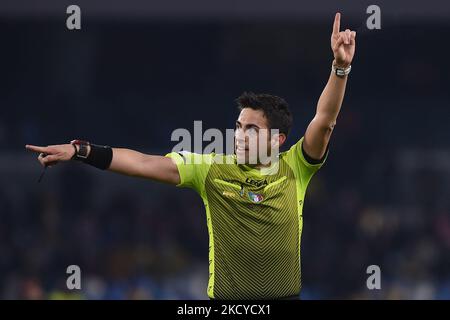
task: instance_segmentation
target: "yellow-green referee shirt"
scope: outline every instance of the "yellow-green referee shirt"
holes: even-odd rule
[[[187,152],[173,153],[165,155],[174,159],[179,171],[181,181],[178,187],[188,187],[194,189],[202,198],[205,206],[209,236],[209,279],[207,293],[210,298],[219,299],[276,299],[300,294],[301,284],[300,247],[302,228],[302,211],[305,194],[310,179],[323,164],[326,157],[319,163],[312,163],[306,160],[302,147],[303,137],[287,151],[279,154],[279,160],[268,168],[260,170],[236,163],[236,155],[200,154]]]

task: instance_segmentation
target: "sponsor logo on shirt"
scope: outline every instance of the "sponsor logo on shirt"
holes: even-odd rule
[[[251,178],[247,178],[245,182],[253,186],[254,186],[258,187],[265,186],[268,184],[267,180],[263,179],[265,180],[255,180]]]

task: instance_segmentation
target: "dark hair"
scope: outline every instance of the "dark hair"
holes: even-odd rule
[[[277,96],[266,94],[256,94],[252,92],[243,92],[236,100],[240,111],[245,108],[250,108],[254,110],[262,110],[268,121],[269,129],[278,129],[280,133],[284,133],[288,137],[293,121],[293,118],[286,101],[282,98]]]

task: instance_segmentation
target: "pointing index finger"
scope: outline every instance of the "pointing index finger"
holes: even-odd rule
[[[339,33],[340,31],[340,13],[338,13],[340,12],[336,13],[334,22],[333,27],[333,35],[335,35]]]
[[[35,152],[46,153],[47,151],[47,147],[43,147],[31,145],[27,145],[25,146],[27,150],[30,150]]]

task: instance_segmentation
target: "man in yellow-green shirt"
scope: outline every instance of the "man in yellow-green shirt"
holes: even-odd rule
[[[210,299],[282,299],[299,296],[301,287],[300,252],[303,203],[308,184],[312,177],[325,161],[328,153],[328,144],[342,104],[347,80],[355,50],[355,32],[350,30],[340,31],[340,13],[335,16],[331,41],[334,57],[328,82],[318,102],[316,114],[306,130],[304,136],[287,151],[279,153],[275,151],[284,144],[292,125],[292,115],[285,100],[277,96],[265,94],[244,93],[237,100],[240,111],[235,130],[235,153],[229,155],[210,153],[172,152],[164,156],[149,155],[128,149],[94,145],[84,141],[74,140],[69,144],[42,147],[27,145],[28,149],[40,153],[38,159],[45,166],[72,159],[79,160],[97,167],[132,176],[142,177],[193,189],[202,197],[206,210],[209,239],[209,280],[207,292]],[[271,162],[262,162],[258,155],[263,148],[271,157]],[[276,128],[276,133],[268,132]]]
[[[236,155],[220,155],[210,154],[204,155],[189,153],[170,153],[168,156],[175,160],[180,176],[179,186],[193,188],[202,197],[206,210],[210,243],[209,250],[209,268],[210,272],[208,294],[210,298],[227,299],[278,298],[296,296],[300,291],[300,237],[302,229],[302,209],[306,188],[313,174],[322,166],[324,159],[316,161],[306,159],[302,148],[303,138],[287,151],[280,153],[278,161],[263,169],[237,163]],[[254,99],[264,100],[264,95],[255,95]],[[232,158],[228,161],[224,157]]]

